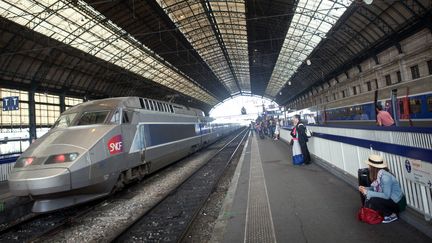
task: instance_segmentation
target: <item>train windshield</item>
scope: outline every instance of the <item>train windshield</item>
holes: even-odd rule
[[[100,124],[105,122],[106,119],[110,112],[111,111],[107,110],[105,111],[95,111],[87,112],[83,113],[79,119],[76,123],[77,126],[84,125]]]
[[[55,123],[53,127],[69,127],[71,124],[73,120],[78,113],[68,113],[70,114],[65,114],[61,115],[57,121]]]

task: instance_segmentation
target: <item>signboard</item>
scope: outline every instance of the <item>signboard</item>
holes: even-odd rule
[[[4,97],[3,100],[3,106],[2,110],[5,111],[18,110],[19,108],[19,101],[18,96],[13,96],[9,97]]]
[[[404,169],[404,174],[407,179],[417,183],[422,184],[430,188],[432,188],[432,164],[430,163],[423,162],[419,160],[413,160],[407,159],[405,160]]]

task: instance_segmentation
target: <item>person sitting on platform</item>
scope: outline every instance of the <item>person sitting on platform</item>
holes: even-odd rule
[[[406,200],[399,183],[393,174],[389,170],[386,163],[380,155],[371,154],[366,162],[369,166],[369,177],[372,182],[370,187],[359,186],[359,191],[366,197],[365,207],[370,208],[380,213],[384,218],[383,223],[389,223],[398,219],[397,214],[403,211],[406,206]]]
[[[377,117],[377,122],[378,126],[392,126],[395,124],[393,119],[389,112],[383,110],[382,106],[379,104],[376,105]]]

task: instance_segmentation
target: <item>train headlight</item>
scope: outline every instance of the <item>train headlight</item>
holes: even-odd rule
[[[68,153],[64,154],[59,154],[50,156],[45,162],[44,164],[53,164],[60,163],[71,162],[77,159],[77,158],[79,154],[77,153]]]
[[[15,166],[17,168],[22,168],[30,165],[34,162],[35,158],[36,157],[22,157],[24,158],[20,158],[16,161]]]

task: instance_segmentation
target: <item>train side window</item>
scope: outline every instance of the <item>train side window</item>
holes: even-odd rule
[[[168,112],[167,104],[163,103],[164,112]]]
[[[128,113],[127,111],[123,111],[122,121],[123,125],[125,123],[129,123],[130,122],[129,118]]]
[[[420,113],[421,111],[421,100],[419,99],[410,99],[410,112],[411,114]]]
[[[429,108],[427,108],[429,112],[432,112],[432,96],[429,96],[427,99],[427,107]]]
[[[155,101],[153,101],[153,106],[155,111],[159,111],[158,110],[157,102]]]
[[[171,105],[169,105],[170,111],[172,113],[174,113],[173,106]]]
[[[162,111],[162,106],[160,102],[157,102],[158,110],[161,111]]]
[[[149,103],[147,99],[143,100],[145,101],[145,109],[150,109]]]
[[[154,110],[154,106],[153,101],[149,100],[150,110]]]
[[[120,123],[120,114],[119,110],[116,110],[111,119],[111,122],[114,123]]]
[[[406,111],[404,109],[404,105],[403,101],[399,101],[399,107],[400,113],[401,115],[406,113]]]
[[[139,98],[141,108],[144,109],[145,107],[144,102],[142,98]]]

